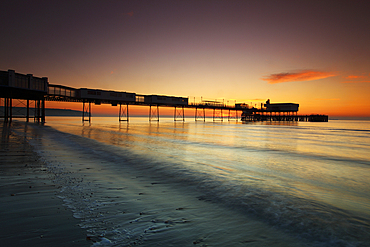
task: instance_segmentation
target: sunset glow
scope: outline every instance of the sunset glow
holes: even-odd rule
[[[274,103],[283,102],[299,103],[301,114],[317,113],[339,116],[369,117],[370,93],[370,37],[366,31],[370,25],[367,1],[324,1],[320,2],[304,1],[196,1],[80,1],[73,3],[66,1],[46,1],[41,4],[16,0],[3,3],[4,14],[0,16],[2,29],[0,70],[12,69],[20,73],[49,78],[49,83],[79,88],[92,88],[148,94],[170,95],[188,97],[190,102],[208,99],[250,104],[252,99],[259,99],[251,103],[259,105],[269,99]],[[119,114],[116,106],[92,106],[95,114]],[[49,108],[60,107],[81,110],[82,104],[46,102]],[[130,111],[134,115],[148,114],[149,109],[132,107]],[[169,114],[173,109],[162,109]]]

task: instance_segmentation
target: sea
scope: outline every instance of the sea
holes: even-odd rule
[[[91,246],[370,246],[370,120],[330,120],[326,122],[257,122],[195,120],[187,117],[184,122],[161,117],[159,122],[150,122],[147,117],[131,117],[129,122],[119,122],[117,117],[93,117],[91,123],[81,121],[80,117],[48,117],[44,125],[32,123],[18,123],[14,125],[14,132],[26,138],[47,168],[50,178],[58,189],[57,196],[76,219],[80,220],[79,226],[84,229]]]

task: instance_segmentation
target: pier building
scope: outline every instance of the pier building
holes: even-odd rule
[[[24,74],[17,73],[13,70],[9,70],[7,71],[0,71],[0,98],[2,105],[2,109],[1,116],[6,121],[10,121],[14,117],[20,117],[17,112],[13,112],[13,108],[16,106],[26,107],[26,115],[22,117],[25,117],[28,122],[30,118],[34,118],[35,121],[45,122],[45,97],[48,92],[48,77],[35,77],[31,74],[24,75]],[[26,101],[26,103],[22,102],[16,102],[19,104],[14,105],[16,99],[21,99]]]
[[[328,115],[319,115],[315,114],[309,115],[298,115],[299,104],[293,103],[271,103],[269,98],[263,106],[262,104],[260,109],[253,107],[249,108],[248,105],[238,105],[239,108],[244,108],[241,117],[241,121],[300,121],[321,122],[328,122]]]

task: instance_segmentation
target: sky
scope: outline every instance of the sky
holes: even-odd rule
[[[362,0],[306,0],[296,1],[200,0],[176,1],[72,0],[57,1],[47,0],[19,1],[21,0],[2,1],[1,7],[0,70],[12,69],[19,73],[49,78],[49,83],[79,88],[83,87],[149,94],[156,94],[189,97],[189,101],[212,100],[253,104],[259,104],[269,99],[274,103],[290,102],[300,104],[300,114],[325,114],[337,116],[370,117],[370,1]],[[56,107],[80,109],[81,105],[47,103],[47,107]],[[95,110],[100,111],[109,109],[102,107]]]

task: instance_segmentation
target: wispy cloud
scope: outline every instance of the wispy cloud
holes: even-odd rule
[[[344,78],[347,79],[363,79],[367,77],[365,76],[351,75],[348,76]]]
[[[262,80],[266,81],[270,84],[282,83],[284,82],[305,81],[309,81],[327,78],[329,77],[336,76],[336,74],[331,72],[327,72],[310,70],[304,70],[304,71],[288,73],[284,73],[272,74],[268,76],[263,77]]]
[[[346,80],[346,81],[341,82],[343,83],[370,83],[369,76],[363,75],[350,75],[343,78],[347,79]]]

